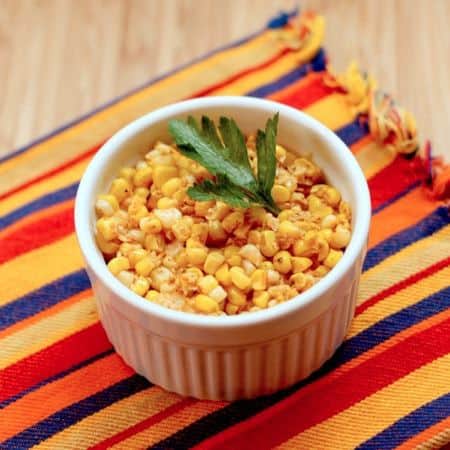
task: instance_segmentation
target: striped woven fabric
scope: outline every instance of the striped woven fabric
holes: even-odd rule
[[[258,449],[278,447],[287,449],[402,448],[436,448],[450,441],[450,218],[445,203],[430,199],[422,185],[428,178],[427,165],[418,157],[405,158],[370,132],[365,108],[355,107],[352,94],[338,83],[329,83],[325,53],[321,47],[323,19],[313,15],[304,16],[298,29],[282,14],[259,32],[151,82],[44,137],[0,161],[0,449],[37,448],[57,449],[104,448],[159,448]],[[73,201],[80,177],[99,146],[121,126],[158,107],[184,98],[219,94],[236,94],[270,98],[300,108],[329,126],[350,146],[368,179],[373,203],[373,221],[355,318],[344,344],[324,368],[304,382],[269,397],[231,403],[193,400],[168,393],[137,375],[114,352],[98,320],[94,301],[74,234]]]

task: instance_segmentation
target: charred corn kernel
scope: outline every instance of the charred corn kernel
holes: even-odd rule
[[[318,231],[318,237],[323,239],[327,241],[329,243],[333,234],[333,233],[332,229],[328,228],[326,228]]]
[[[303,272],[310,268],[312,264],[312,260],[308,258],[304,257],[295,257],[295,256],[291,258],[292,262],[292,271],[295,273],[299,272]]]
[[[147,216],[140,219],[139,224],[140,229],[146,233],[156,234],[162,231],[162,226],[161,222],[157,217],[151,216]]]
[[[318,253],[317,254],[317,260],[320,262],[324,260],[327,256],[329,252],[329,245],[327,241],[325,239],[318,237],[317,242]]]
[[[151,289],[153,290],[149,290],[146,295],[145,298],[150,301],[155,302],[158,298],[160,294],[158,291]]]
[[[230,233],[244,223],[244,216],[243,212],[239,211],[234,211],[230,213],[223,219],[222,224],[223,229],[228,233]]]
[[[265,290],[267,287],[267,275],[265,271],[261,269],[256,269],[251,275],[251,285],[252,289],[257,290]]]
[[[128,287],[130,287],[133,282],[135,278],[135,276],[131,271],[125,270],[121,270],[116,276],[119,281],[123,284]]]
[[[334,188],[325,184],[317,184],[311,187],[311,194],[315,195],[320,198],[328,205],[334,207],[338,206],[341,199],[340,193]]]
[[[259,292],[255,292],[252,300],[254,305],[260,308],[267,308],[270,297],[268,293],[263,291]]]
[[[149,166],[145,166],[145,167],[137,169],[133,177],[133,182],[135,186],[142,187],[148,187],[150,184],[152,180],[152,168]]]
[[[173,232],[176,239],[181,242],[185,242],[191,235],[191,229],[193,224],[192,222],[192,218],[188,217],[182,217],[181,219],[175,222],[175,223],[172,227],[172,232]]]
[[[241,266],[246,274],[249,275],[251,275],[256,269],[255,265],[253,263],[246,259],[243,259],[241,263]]]
[[[292,275],[289,279],[291,283],[295,288],[298,292],[300,292],[305,288],[306,284],[306,279],[305,275],[301,272]]]
[[[187,249],[190,248],[204,248],[204,245],[195,238],[193,237],[186,239],[186,243],[185,245]]]
[[[312,271],[312,275],[313,275],[316,277],[323,277],[329,272],[329,268],[323,265],[321,265]]]
[[[266,270],[273,270],[274,268],[273,263],[270,261],[265,261],[261,264],[260,268]]]
[[[218,201],[213,212],[213,214],[214,218],[220,221],[222,221],[230,211],[231,207],[225,203],[223,202]]]
[[[322,228],[334,229],[337,224],[337,219],[335,215],[333,214],[329,214],[322,218],[321,224]]]
[[[265,209],[261,207],[253,207],[249,209],[249,217],[251,221],[252,222],[256,224],[262,225],[265,221],[266,215],[267,213]]]
[[[203,277],[198,281],[198,286],[200,290],[203,294],[207,294],[211,291],[216,287],[218,286],[218,283],[215,277],[211,275],[207,275]]]
[[[231,279],[229,271],[229,267],[228,264],[222,264],[217,271],[216,270],[215,276],[218,282],[224,286],[229,286],[231,283]]]
[[[148,254],[147,250],[143,249],[135,249],[137,250],[132,250],[127,256],[130,262],[130,266],[133,267],[142,259]]]
[[[144,246],[147,250],[152,251],[161,252],[164,250],[165,246],[165,241],[163,236],[159,234],[155,235],[148,235],[145,237]]]
[[[208,235],[209,228],[207,223],[197,223],[192,225],[191,234],[192,237],[200,242],[200,243],[205,244],[207,239]]]
[[[325,259],[323,263],[326,267],[330,268],[330,269],[336,266],[336,265],[342,257],[343,253],[343,252],[338,250],[330,249],[330,251],[328,255]]]
[[[284,210],[283,210],[279,213],[278,218],[281,224],[284,221],[289,221],[293,214],[293,211],[290,209],[286,209]]]
[[[208,294],[208,296],[217,302],[222,302],[226,299],[227,295],[227,293],[222,286],[217,286],[211,290]]]
[[[223,243],[227,238],[227,234],[222,225],[218,220],[214,220],[209,223],[209,228],[207,242],[213,246],[217,246]]]
[[[96,223],[97,230],[104,240],[110,241],[118,237],[117,223],[114,219],[102,217]]]
[[[168,268],[161,266],[154,269],[150,274],[151,286],[157,290],[161,291],[161,288],[166,285],[172,280],[173,276],[172,272]]]
[[[163,227],[169,229],[172,227],[177,220],[181,219],[182,215],[180,211],[176,208],[169,208],[167,209],[155,209],[153,212],[156,217],[160,220]]]
[[[135,195],[145,199],[147,198],[150,192],[148,188],[144,187],[139,187],[135,189],[134,193]]]
[[[199,268],[195,267],[190,267],[192,268],[188,268],[181,274],[180,278],[182,283],[192,286],[197,285],[198,281],[203,277],[203,273],[202,272]]]
[[[289,201],[291,196],[291,191],[287,188],[286,187],[281,185],[275,184],[272,189],[271,193],[274,201],[277,203],[284,203]]]
[[[149,281],[147,279],[143,277],[139,277],[131,284],[130,289],[138,295],[143,296],[146,294],[149,289],[150,285]]]
[[[340,226],[338,226],[335,231],[331,237],[330,242],[330,246],[335,249],[341,249],[345,247],[349,244],[351,235],[350,236],[350,231]]]
[[[283,237],[291,238],[293,239],[297,239],[301,237],[303,233],[301,229],[292,222],[288,220],[285,220],[280,223],[279,227],[278,232],[277,234]]]
[[[239,310],[239,306],[236,305],[231,303],[228,303],[225,308],[225,312],[229,315],[233,315],[237,314],[238,310]]]
[[[277,160],[283,163],[285,161],[287,153],[286,149],[280,145],[276,145],[276,156]]]
[[[99,195],[96,202],[95,207],[97,214],[101,216],[111,216],[119,209],[119,205],[116,197],[110,194],[104,195]]]
[[[113,241],[106,241],[101,234],[97,233],[96,236],[96,241],[98,246],[102,252],[103,254],[110,255],[116,254],[120,247],[118,243]]]
[[[156,165],[153,170],[153,183],[157,188],[161,189],[164,184],[169,180],[178,176],[178,170],[176,167],[167,165]]]
[[[230,303],[237,306],[244,306],[247,302],[246,296],[242,291],[237,288],[233,286],[231,286],[227,291],[227,297]]]
[[[273,285],[277,284],[280,280],[280,275],[276,270],[270,269],[267,272],[267,280],[269,285]]]
[[[235,266],[230,268],[230,275],[232,283],[238,288],[242,290],[244,290],[250,287],[251,285],[251,280],[249,276],[245,273],[242,267],[239,267]]]
[[[253,265],[257,267],[262,263],[263,259],[263,257],[260,251],[255,245],[251,244],[246,244],[240,249],[239,254],[242,257],[250,261]]]
[[[210,209],[214,207],[215,202],[213,201],[197,201],[194,206],[194,210],[196,215],[198,216],[205,217],[208,213]]]
[[[125,179],[130,182],[133,180],[133,177],[136,171],[136,169],[131,167],[123,167],[119,172],[119,176]]]
[[[259,245],[261,241],[261,234],[259,231],[255,230],[250,230],[248,236],[248,242],[251,244],[255,245]]]
[[[263,255],[267,257],[272,257],[278,252],[279,248],[276,238],[275,232],[271,230],[264,230],[261,234],[261,240],[260,249]]]
[[[181,189],[182,185],[182,179],[178,177],[176,177],[167,181],[162,185],[161,190],[162,194],[167,197],[170,197],[174,195],[177,191]]]
[[[187,248],[186,251],[187,259],[190,264],[196,265],[200,265],[204,264],[208,254],[206,249],[204,248],[198,247],[195,247],[191,248]]]
[[[205,260],[203,269],[205,273],[212,274],[214,274],[224,262],[225,258],[223,254],[217,251],[213,251],[208,254],[208,255]]]
[[[285,274],[291,271],[292,269],[291,254],[287,251],[279,251],[273,258],[273,263],[275,270],[276,270],[281,273]]]
[[[153,258],[149,256],[146,256],[142,258],[135,264],[135,270],[137,274],[142,276],[146,276],[150,275],[150,274],[155,267],[155,264]]]
[[[124,199],[130,195],[132,191],[131,184],[124,178],[119,177],[121,178],[116,178],[112,183],[109,192],[112,195],[114,195],[119,203],[123,201]]]
[[[178,204],[177,200],[173,199],[174,198],[162,197],[157,202],[157,208],[163,210],[169,209],[172,208],[176,208]]]
[[[250,225],[248,224],[244,224],[235,229],[233,233],[236,238],[246,240],[250,229]]]
[[[208,296],[203,294],[199,294],[194,298],[194,302],[196,309],[204,313],[212,313],[218,311],[219,307],[217,302]]]
[[[116,275],[120,272],[124,270],[128,270],[130,267],[130,263],[128,259],[128,258],[122,256],[118,256],[113,258],[107,264],[108,268],[112,274]]]

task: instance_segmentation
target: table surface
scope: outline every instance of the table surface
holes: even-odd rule
[[[0,156],[28,143],[35,138],[150,79],[217,47],[255,31],[281,9],[291,10],[297,2],[290,0],[95,0],[0,0]],[[326,16],[327,26],[325,44],[334,67],[341,71],[353,58],[377,78],[381,87],[392,94],[416,116],[422,137],[431,137],[436,154],[445,154],[450,161],[450,149],[446,137],[450,114],[449,88],[450,50],[450,0],[302,0],[302,8],[315,10]]]

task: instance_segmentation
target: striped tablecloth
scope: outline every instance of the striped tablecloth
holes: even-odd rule
[[[289,449],[400,448],[436,448],[450,440],[450,214],[442,201],[433,200],[424,184],[431,183],[430,159],[400,155],[401,139],[412,138],[392,131],[383,138],[370,123],[377,118],[371,95],[367,78],[335,77],[326,68],[326,53],[321,47],[324,19],[311,14],[292,24],[284,14],[272,20],[265,29],[150,82],[0,160],[0,449],[39,448],[56,449],[107,448],[164,448],[259,449],[276,447]],[[95,304],[74,234],[73,203],[79,180],[93,154],[107,138],[128,122],[160,106],[185,98],[219,94],[236,94],[270,98],[304,110],[331,128],[350,146],[368,179],[373,203],[373,219],[355,319],[344,343],[329,363],[309,379],[285,391],[251,401],[225,402],[199,401],[168,393],[137,375],[114,352],[98,320]]]

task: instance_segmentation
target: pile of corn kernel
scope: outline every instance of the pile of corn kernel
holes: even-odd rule
[[[185,192],[193,183],[210,177],[209,173],[195,162],[183,156],[172,146],[159,142],[132,167],[124,167],[113,181],[108,194],[100,195],[96,201],[96,240],[111,273],[126,286],[149,301],[180,311],[213,315],[232,315],[266,309],[288,300],[307,289],[324,276],[337,264],[350,240],[351,232],[351,214],[349,206],[334,187],[326,184],[321,169],[307,157],[300,157],[277,145],[276,149],[277,163],[276,179],[272,192],[273,198],[283,211],[276,217],[261,207],[238,209],[219,201],[196,202]],[[256,166],[255,138],[250,136],[247,143],[251,165]]]

